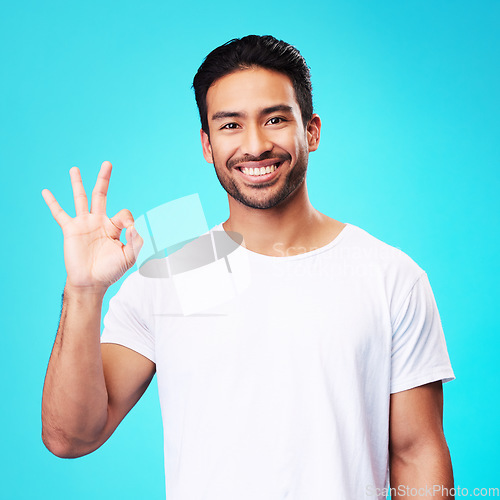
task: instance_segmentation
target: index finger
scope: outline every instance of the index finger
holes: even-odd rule
[[[112,164],[108,161],[102,162],[101,168],[98,175],[95,186],[92,193],[91,204],[91,213],[102,214],[106,214],[106,206],[107,194],[112,167]]]
[[[71,218],[61,207],[51,192],[47,189],[42,189],[42,195],[52,214],[52,215],[61,228],[62,228],[65,223],[69,220],[71,220]]]

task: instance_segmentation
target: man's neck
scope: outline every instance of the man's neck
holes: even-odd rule
[[[271,256],[288,256],[308,252],[326,245],[336,237],[346,225],[331,218],[316,210],[309,201],[305,180],[303,185],[294,193],[278,206],[268,209],[256,209],[248,207],[230,197],[229,198],[230,218],[223,224],[224,230],[238,233],[243,236],[243,246],[254,252]]]

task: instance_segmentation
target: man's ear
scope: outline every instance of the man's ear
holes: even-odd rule
[[[212,148],[211,146],[209,137],[207,133],[202,129],[200,129],[200,134],[203,152],[203,155],[205,159],[208,163],[213,163],[213,159]]]
[[[320,117],[316,114],[313,115],[307,126],[307,137],[309,152],[315,151],[318,148],[320,139],[321,123]]]

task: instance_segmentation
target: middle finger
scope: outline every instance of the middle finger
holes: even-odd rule
[[[74,198],[76,216],[84,214],[89,213],[87,196],[86,195],[81,177],[80,170],[76,167],[72,167],[70,170],[70,174],[73,192]]]

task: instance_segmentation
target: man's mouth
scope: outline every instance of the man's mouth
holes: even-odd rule
[[[251,176],[260,176],[272,173],[281,165],[281,161],[266,167],[239,167],[239,169],[243,174]]]

